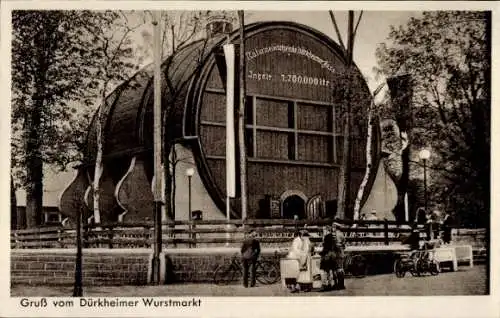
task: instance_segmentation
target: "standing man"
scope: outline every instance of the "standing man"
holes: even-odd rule
[[[322,270],[323,278],[323,285],[322,290],[325,291],[331,290],[333,286],[333,279],[335,268],[334,263],[335,261],[334,244],[332,233],[332,228],[329,226],[325,226],[323,229],[323,238],[322,249],[320,253],[321,258],[320,265],[320,269]]]
[[[453,226],[453,222],[452,218],[449,213],[446,212],[442,222],[443,230],[443,242],[446,244],[450,244],[451,242],[452,230]]]
[[[423,207],[419,207],[416,211],[415,222],[419,225],[425,225],[427,220],[426,213],[425,209]]]
[[[345,289],[344,280],[344,270],[343,266],[344,260],[345,238],[343,233],[340,230],[340,224],[334,222],[332,225],[332,234],[334,246],[333,247],[335,255],[335,263],[334,261],[335,269],[335,284],[334,289],[340,290]]]
[[[432,212],[426,212],[426,225],[427,237],[427,241],[429,241],[433,239],[433,224],[432,216]]]
[[[242,260],[243,268],[243,284],[246,289],[248,285],[249,274],[250,276],[250,287],[254,287],[256,283],[256,266],[257,260],[260,254],[260,244],[256,237],[257,235],[256,231],[251,231],[248,236],[243,242],[241,249]]]

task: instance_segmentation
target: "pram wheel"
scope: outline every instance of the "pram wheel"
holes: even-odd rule
[[[351,260],[349,268],[349,272],[350,271],[352,276],[360,278],[366,276],[367,267],[366,260],[362,255],[354,255]]]
[[[395,261],[394,266],[394,272],[396,276],[396,277],[401,278],[405,277],[406,271],[404,267],[403,261],[400,259],[399,259]]]
[[[440,267],[439,263],[435,260],[432,260],[430,265],[429,263],[429,270],[431,274],[431,275],[435,276],[439,274],[440,272]]]
[[[312,290],[312,284],[299,284],[300,288],[301,291],[308,292]]]

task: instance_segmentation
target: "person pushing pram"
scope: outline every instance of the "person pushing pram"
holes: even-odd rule
[[[345,289],[344,280],[344,273],[343,264],[344,260],[345,238],[342,232],[338,229],[339,224],[334,222],[331,226],[327,226],[324,228],[323,247],[321,253],[320,252],[321,258],[320,268],[322,271],[323,291],[332,290],[338,290]]]
[[[294,238],[292,242],[292,245],[287,256],[287,259],[292,260],[296,260],[298,264],[296,275],[294,282],[288,284],[288,288],[293,292],[300,291],[301,276],[302,278],[301,273],[305,272],[309,273],[312,268],[308,268],[308,264],[310,267],[310,258],[313,251],[314,247],[310,240],[308,231],[304,229],[294,233]]]

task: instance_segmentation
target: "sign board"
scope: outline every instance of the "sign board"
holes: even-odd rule
[[[332,100],[333,89],[343,83],[342,79],[345,74],[345,67],[340,57],[319,40],[295,30],[278,29],[280,30],[268,30],[249,37],[246,42],[246,70],[247,94],[277,95],[281,97],[289,97],[295,99],[302,99],[328,102]]]
[[[270,202],[270,214],[271,218],[281,218],[280,204],[280,200],[275,200],[271,199]]]

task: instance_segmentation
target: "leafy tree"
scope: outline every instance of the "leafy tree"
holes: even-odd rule
[[[119,11],[107,11],[105,12],[94,12],[93,21],[86,26],[86,30],[92,44],[92,51],[89,56],[88,63],[92,76],[87,83],[89,91],[93,93],[96,100],[100,106],[97,111],[95,120],[96,128],[96,141],[97,149],[92,190],[93,200],[94,219],[95,223],[100,223],[100,181],[103,171],[103,158],[105,139],[104,128],[110,108],[114,101],[112,92],[118,84],[131,78],[133,72],[137,72],[138,66],[132,39],[133,32],[141,25],[129,23],[126,15]],[[135,83],[133,79],[121,85],[119,89],[123,89],[127,86],[133,86]]]
[[[116,83],[131,75],[126,70],[132,65],[123,61],[132,57],[131,41],[127,37],[111,38],[120,32],[128,32],[118,28],[125,25],[124,15],[116,11],[14,11],[12,15],[13,32],[12,49],[12,122],[13,136],[11,145],[13,174],[18,183],[14,186],[24,186],[27,191],[27,218],[29,228],[41,224],[43,187],[43,165],[55,165],[64,170],[70,162],[81,160],[85,143],[86,132],[92,112]],[[116,44],[122,49],[117,51]]]
[[[91,50],[85,39],[84,27],[88,22],[89,13],[84,11],[13,11],[12,16],[13,37],[12,42],[12,114],[11,121],[12,131],[11,164],[13,175],[17,182],[15,187],[22,186],[26,188],[27,197],[26,204],[28,227],[40,225],[42,212],[43,181],[43,164],[52,164],[64,169],[68,163],[79,158],[78,144],[82,144],[82,132],[74,130],[73,124],[78,118],[79,106],[89,106],[92,102],[85,97],[84,79],[89,76],[89,69],[85,67],[86,62],[83,57]]]
[[[13,178],[11,174],[10,179],[10,194],[11,222],[11,229],[17,229],[18,223],[17,203],[15,189],[13,182]]]
[[[379,67],[375,70],[380,74],[387,76],[403,73],[409,73],[414,80],[413,112],[414,120],[412,134],[413,159],[420,147],[426,146],[431,148],[430,170],[430,188],[434,196],[430,196],[434,204],[445,204],[445,208],[455,212],[462,222],[474,226],[485,226],[489,224],[490,174],[490,76],[491,69],[490,41],[491,13],[472,11],[435,11],[423,13],[420,18],[411,18],[405,26],[392,27],[386,43],[380,44],[376,53]],[[447,198],[446,202],[441,202],[442,198]]]

